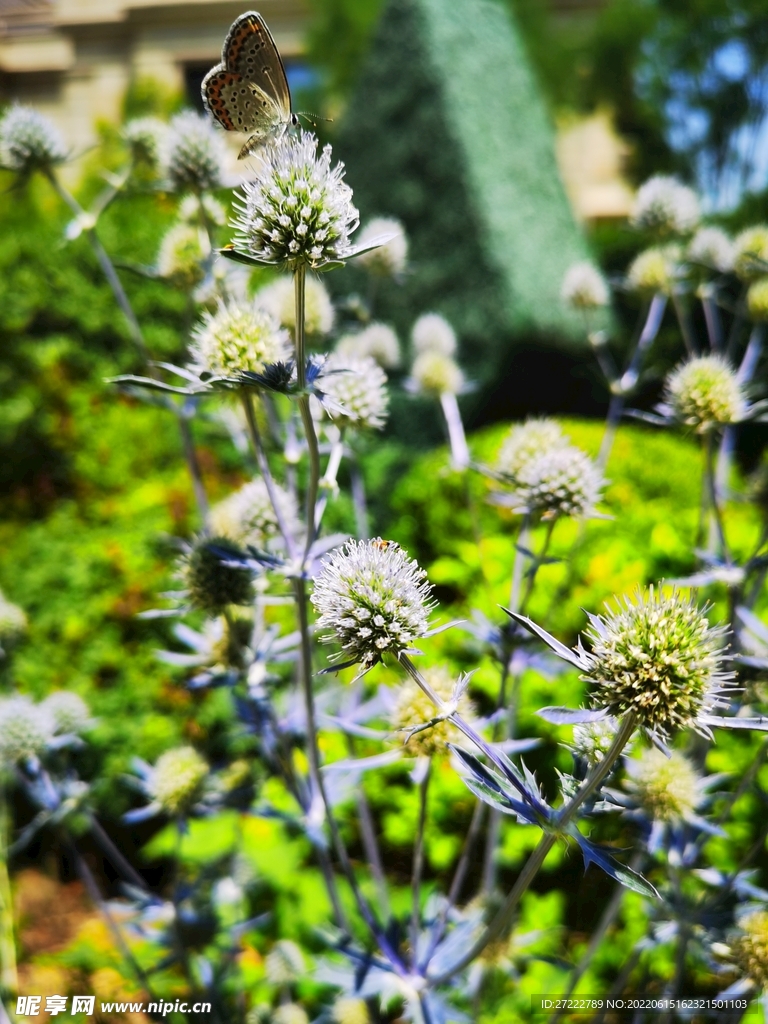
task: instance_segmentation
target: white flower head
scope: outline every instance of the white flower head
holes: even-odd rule
[[[5,645],[13,644],[23,636],[27,629],[28,624],[26,615],[22,608],[11,602],[0,592],[0,649]]]
[[[63,140],[57,128],[50,120],[33,108],[13,104],[0,119],[0,166],[25,175],[37,170],[50,168],[64,161],[67,155]]]
[[[531,418],[520,424],[512,426],[502,445],[497,458],[497,469],[515,480],[523,467],[531,461],[550,451],[566,448],[569,444],[568,438],[564,435],[560,426],[555,420],[548,418]]]
[[[329,293],[321,280],[314,275],[307,275],[305,282],[305,330],[308,335],[326,335],[334,328],[335,312]],[[254,297],[256,304],[267,311],[283,326],[294,332],[296,321],[294,283],[290,277],[280,277],[259,290]]]
[[[724,273],[733,269],[735,254],[734,243],[724,231],[717,227],[707,226],[699,229],[690,242],[687,252],[687,258],[692,263],[712,269],[720,273]]]
[[[144,163],[153,169],[158,167],[161,157],[161,152],[164,138],[169,129],[167,124],[155,117],[147,116],[132,119],[125,124],[122,130],[123,137],[130,150],[135,161]]]
[[[674,824],[691,817],[704,797],[703,779],[686,756],[676,751],[672,750],[669,756],[654,747],[644,751],[638,759],[627,759],[626,764],[628,776],[627,787],[650,820]]]
[[[572,265],[567,271],[564,277],[561,289],[561,297],[565,303],[577,309],[592,309],[607,306],[611,298],[608,286],[603,276],[591,262],[583,261]]]
[[[734,240],[734,268],[737,275],[744,280],[749,281],[768,273],[768,224],[759,224],[746,229],[739,233]]]
[[[251,481],[210,509],[210,530],[218,536],[225,537],[239,545],[250,545],[263,551],[279,536],[277,517],[263,479],[259,477]],[[295,500],[292,495],[278,484],[274,483],[275,496],[281,515],[291,531],[296,534],[299,529],[299,518]]]
[[[401,357],[399,341],[395,331],[386,324],[374,322],[357,333],[343,336],[337,344],[335,352],[346,357],[369,357],[373,359],[382,367],[386,369],[391,369],[399,366]]]
[[[517,510],[539,515],[546,520],[564,516],[582,518],[594,515],[605,483],[602,474],[596,463],[580,449],[571,444],[550,449],[529,460],[520,468],[515,477],[515,487],[512,499]]]
[[[364,429],[381,429],[386,421],[388,404],[387,377],[379,365],[370,357],[346,357],[342,354],[334,353],[325,360],[322,373],[317,383],[318,388],[329,400],[324,406],[329,417],[340,427],[352,427]]]
[[[657,246],[642,251],[634,260],[627,271],[627,283],[630,289],[643,293],[671,295],[681,275],[680,259],[682,255],[677,245]]]
[[[666,386],[666,398],[678,421],[694,428],[698,433],[704,433],[724,424],[734,423],[742,419],[746,409],[745,397],[737,375],[724,357],[717,355],[709,355],[691,359],[680,366],[669,375]]]
[[[44,705],[37,705],[26,696],[12,696],[0,700],[0,764],[9,767],[30,758],[41,755],[49,741],[53,738],[55,726],[51,713]]]
[[[698,224],[700,217],[700,204],[695,192],[672,177],[660,175],[651,178],[643,184],[637,193],[632,221],[635,226],[662,235],[684,235],[692,231]]]
[[[167,813],[174,816],[182,814],[189,810],[202,797],[205,781],[209,773],[209,767],[203,758],[190,745],[167,751],[161,755],[154,767],[150,782],[150,789],[153,799]]]
[[[289,359],[289,340],[287,334],[270,315],[254,303],[241,304],[221,302],[215,314],[206,313],[194,332],[190,352],[195,369],[216,376],[233,376],[241,372],[261,373],[267,365]]]
[[[407,264],[408,242],[402,223],[394,218],[381,217],[372,219],[361,231],[358,240],[359,247],[363,247],[381,236],[391,235],[392,237],[385,243],[377,248],[361,254],[358,259],[359,264],[375,276],[396,278],[401,276]]]
[[[198,195],[191,193],[183,197],[179,205],[178,214],[179,220],[189,223],[199,224],[201,215],[213,224],[223,226],[226,221],[227,214],[224,206],[213,196],[209,194]]]
[[[445,356],[454,356],[457,349],[457,339],[454,329],[446,319],[437,313],[428,313],[419,317],[412,328],[412,341],[415,352],[419,354],[427,352],[438,353]]]
[[[571,747],[574,754],[584,760],[591,767],[603,760],[614,741],[618,725],[615,719],[608,717],[597,721],[574,725]]]
[[[738,921],[739,930],[730,942],[734,961],[742,976],[750,980],[761,990],[768,988],[768,910],[761,908],[742,915]]]
[[[192,288],[203,280],[205,275],[203,264],[206,257],[201,241],[199,227],[185,223],[178,223],[169,229],[162,239],[156,263],[157,273],[162,278],[172,280],[185,287]]]
[[[395,655],[407,650],[417,640],[425,636],[429,629],[429,615],[434,606],[426,573],[398,544],[378,539],[368,541],[351,541],[325,559],[315,582],[311,600],[319,616],[318,627],[332,629],[324,641],[339,643],[343,651],[332,659],[344,658],[369,668],[380,661],[385,652]]]
[[[428,350],[420,353],[414,361],[411,372],[411,380],[413,389],[418,393],[434,397],[439,397],[444,394],[459,394],[463,388],[465,383],[464,373],[452,357],[436,350]]]
[[[267,979],[271,984],[279,986],[292,984],[302,979],[306,974],[306,965],[303,953],[297,944],[290,940],[278,940],[264,959]]]
[[[331,146],[326,146],[318,157],[318,141],[314,135],[303,132],[295,135],[285,134],[279,142],[265,150],[255,180],[245,183],[237,208],[239,214],[233,225],[236,229],[235,247],[264,263],[294,268],[303,265],[315,269],[347,259],[354,254],[350,239],[359,222],[358,212],[352,203],[352,189],[343,181],[344,169],[341,163],[331,166]]]
[[[55,691],[48,696],[43,703],[43,708],[51,715],[56,733],[61,734],[73,734],[77,735],[84,731],[91,723],[89,708],[83,699],[77,694],[71,691]]]
[[[222,172],[226,157],[225,145],[221,134],[217,132],[210,118],[192,111],[183,111],[172,118],[162,142],[161,153],[161,163],[164,176],[174,191],[192,190],[196,192],[210,191],[221,187],[223,183]]]

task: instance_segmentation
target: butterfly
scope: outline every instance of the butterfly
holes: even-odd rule
[[[250,11],[238,17],[230,28],[223,46],[221,63],[212,68],[204,78],[201,89],[205,107],[226,130],[253,133],[238,155],[241,159],[253,152],[263,143],[280,138],[289,127],[298,124],[297,116],[291,111],[291,95],[284,66],[273,38],[261,14]]]

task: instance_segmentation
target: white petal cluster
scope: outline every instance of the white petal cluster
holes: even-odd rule
[[[670,823],[676,823],[692,815],[702,798],[702,779],[686,756],[673,749],[669,756],[654,747],[643,752],[638,760],[630,759],[626,762],[628,776],[627,787],[648,817],[655,821]]]
[[[335,311],[329,294],[325,286],[319,278],[313,275],[307,275],[305,282],[305,330],[308,335],[327,335],[333,328],[335,317]],[[294,281],[289,277],[280,277],[256,292],[254,302],[273,316],[282,325],[292,331],[296,328]]]
[[[569,443],[560,426],[555,420],[548,418],[531,418],[520,424],[512,426],[502,445],[497,458],[497,469],[514,480],[526,464],[548,452],[565,448]]]
[[[699,229],[696,233],[688,246],[687,257],[690,262],[710,268],[720,273],[726,273],[733,269],[735,254],[734,244],[730,237],[720,228],[708,226]]]
[[[561,297],[565,303],[577,309],[591,309],[606,306],[610,300],[610,294],[607,283],[598,269],[591,262],[583,261],[570,266],[564,277],[561,289]]]
[[[523,465],[516,475],[513,497],[517,510],[539,515],[546,519],[564,516],[580,518],[592,515],[600,498],[604,480],[599,467],[580,449],[571,444],[547,451]]]
[[[53,738],[55,727],[52,716],[44,704],[36,704],[27,697],[19,695],[0,699],[0,765],[9,767],[32,757],[41,755],[49,741]]]
[[[0,166],[21,173],[30,173],[35,170],[49,168],[65,160],[67,154],[63,140],[58,130],[50,120],[33,108],[13,104],[0,120]]]
[[[759,224],[746,229],[737,235],[734,241],[735,254],[734,259],[734,268],[738,276],[744,280],[750,281],[768,273],[768,224]]]
[[[444,394],[459,394],[465,385],[464,373],[452,357],[435,350],[427,350],[418,355],[413,364],[411,371],[412,386],[416,392],[433,397],[439,397]]]
[[[615,719],[608,717],[598,721],[574,725],[571,747],[573,754],[583,759],[591,767],[602,760],[610,748],[615,738],[618,724]]]
[[[208,763],[191,747],[185,746],[167,751],[161,755],[154,767],[150,784],[151,794],[156,803],[167,813],[174,816],[182,814],[190,809],[202,795],[204,783],[209,771]]]
[[[147,116],[133,119],[127,122],[123,128],[122,134],[135,160],[146,164],[155,169],[160,163],[163,140],[168,130],[168,125],[156,117]]]
[[[331,419],[340,427],[381,429],[386,421],[388,405],[387,378],[380,366],[370,357],[348,357],[334,352],[325,362],[317,387],[329,400],[323,404]]]
[[[678,420],[701,433],[714,429],[719,425],[737,422],[743,417],[746,407],[746,402],[738,377],[725,358],[718,355],[712,355],[694,358],[683,364],[671,373],[666,383],[666,397]]]
[[[226,153],[222,136],[214,127],[209,117],[190,111],[183,111],[172,119],[163,138],[161,152],[161,163],[164,176],[174,191],[192,190],[196,192],[210,191],[221,187],[223,183],[222,174]]]
[[[157,273],[162,278],[175,281],[183,287],[192,288],[203,280],[204,276],[203,262],[206,256],[201,241],[199,227],[186,223],[179,223],[170,228],[162,239],[156,263]]]
[[[429,630],[428,617],[434,605],[431,599],[431,588],[423,569],[396,543],[379,540],[350,541],[325,560],[315,582],[311,600],[319,616],[318,627],[332,630],[324,639],[339,644],[343,651],[335,657],[362,663],[367,668],[379,661],[385,652],[396,654],[407,649]]]
[[[352,254],[350,235],[359,223],[358,213],[352,202],[352,191],[343,180],[343,163],[331,168],[331,147],[327,146],[317,155],[318,140],[308,132],[295,135],[287,134],[276,144],[266,149],[256,178],[244,185],[238,208],[239,214],[234,224],[238,233],[235,240],[236,247],[263,262],[294,268],[302,264],[317,269],[329,263],[344,260]]]
[[[381,236],[391,235],[391,239],[377,248],[361,254],[358,258],[358,263],[375,276],[386,277],[397,277],[401,276],[407,264],[408,242],[402,223],[395,218],[382,217],[373,219],[365,225],[358,237],[358,246],[363,247]]]
[[[412,341],[415,352],[419,354],[427,352],[438,353],[444,356],[454,356],[457,349],[457,339],[454,329],[446,319],[437,313],[428,313],[419,317],[412,328]]]
[[[0,592],[0,647],[13,643],[21,637],[27,630],[27,618],[22,608],[11,602]]]
[[[658,247],[652,247],[643,251],[634,260],[627,271],[627,283],[630,289],[650,295],[658,293],[671,295],[681,274],[680,262],[681,256],[679,248],[673,245]]]
[[[289,340],[287,334],[270,315],[253,303],[243,304],[221,302],[215,314],[206,313],[194,333],[190,351],[193,363],[197,372],[228,376],[244,372],[261,373],[266,365],[289,359]]]
[[[239,545],[249,545],[262,550],[270,546],[271,542],[280,536],[277,517],[263,479],[257,477],[211,508],[209,520],[212,533],[229,539]],[[275,482],[274,486],[276,499],[281,515],[289,530],[295,534],[299,528],[298,513],[295,500],[291,494]]]
[[[672,177],[660,175],[653,177],[644,183],[637,193],[632,220],[634,225],[642,229],[652,231],[662,235],[682,235],[691,232],[700,220],[700,204],[695,192]]]
[[[89,708],[83,699],[77,694],[71,691],[55,691],[46,698],[42,706],[51,716],[56,733],[77,735],[83,732],[91,723]]]
[[[383,368],[390,369],[399,366],[401,357],[399,341],[395,331],[386,324],[374,322],[357,333],[343,336],[337,344],[335,352],[344,357],[371,358]]]

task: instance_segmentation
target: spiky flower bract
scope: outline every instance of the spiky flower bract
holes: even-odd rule
[[[680,252],[677,246],[651,247],[640,253],[631,264],[627,273],[627,283],[631,289],[647,294],[672,294],[680,274],[679,262]]]
[[[539,515],[546,519],[567,516],[579,518],[593,515],[604,485],[602,473],[596,463],[580,449],[571,444],[551,449],[527,461],[516,474],[513,498],[517,510]]]
[[[768,273],[768,224],[759,224],[746,229],[739,233],[734,240],[734,268],[737,275],[745,281],[750,281]]]
[[[717,694],[731,685],[732,675],[723,671],[725,627],[710,627],[705,610],[699,609],[691,598],[674,591],[667,595],[652,587],[618,603],[604,615],[593,617],[592,628],[588,633],[592,646],[589,668],[583,678],[597,688],[593,696],[594,704],[617,718],[629,712],[635,713],[639,725],[652,733],[666,737],[688,727],[707,732],[697,720],[722,703]]]
[[[419,317],[412,328],[412,341],[414,349],[417,353],[435,352],[445,356],[453,356],[457,349],[457,340],[456,335],[452,327],[444,317],[435,313],[428,313]]]
[[[317,387],[331,400],[326,406],[327,413],[336,424],[343,427],[354,427],[360,429],[380,429],[385,425],[388,405],[387,377],[379,365],[369,357],[348,357],[334,352],[325,362]]]
[[[747,305],[750,317],[754,320],[759,321],[764,321],[768,320],[768,275],[755,281],[750,285],[747,294]]]
[[[294,268],[303,264],[313,269],[344,260],[353,254],[350,235],[358,225],[358,213],[352,202],[352,191],[343,180],[343,164],[331,165],[331,147],[327,146],[317,156],[318,140],[311,133],[285,134],[280,142],[265,150],[255,179],[244,184],[234,225],[237,231],[235,247],[262,262]]]
[[[245,304],[220,302],[215,314],[207,313],[194,332],[190,352],[196,370],[216,376],[234,376],[242,372],[261,373],[267,365],[286,360],[290,352],[288,335],[272,316],[254,304]]]
[[[221,134],[216,131],[210,118],[192,111],[183,111],[172,118],[163,140],[161,158],[164,176],[174,191],[192,190],[196,192],[212,191],[222,186],[222,170],[226,157],[226,152]]]
[[[565,448],[569,443],[560,426],[556,421],[548,418],[533,418],[527,420],[522,424],[512,426],[502,445],[497,458],[497,468],[506,475],[515,479],[522,468],[532,460],[550,451]]]
[[[336,1000],[331,1010],[332,1019],[335,1024],[370,1024],[370,1017],[366,1003],[361,999],[350,997],[343,997]]]
[[[286,1003],[277,1008],[272,1015],[271,1021],[275,1024],[310,1024],[310,1019],[307,1013],[299,1004],[293,1003]]]
[[[316,275],[308,275],[305,280],[305,330],[308,335],[326,335],[334,328],[335,312],[329,293],[323,283]],[[254,299],[257,305],[268,312],[282,325],[292,331],[295,331],[295,295],[293,279],[287,277],[279,277],[258,291]]]
[[[14,104],[5,113],[0,121],[0,166],[21,174],[29,174],[37,170],[48,170],[66,159],[66,150],[62,137],[54,124],[35,109]]]
[[[156,117],[148,116],[131,119],[125,124],[122,130],[123,137],[131,152],[132,157],[136,162],[143,163],[154,169],[158,167],[161,157],[162,143],[169,126]]]
[[[702,265],[722,273],[727,272],[733,269],[735,251],[733,241],[721,228],[707,226],[700,228],[696,233],[688,246],[687,255],[688,260],[696,264]]]
[[[55,727],[53,719],[48,709],[43,705],[37,705],[26,696],[12,696],[0,700],[0,765],[11,766],[32,757],[39,756],[53,736]]]
[[[254,594],[249,572],[226,563],[227,553],[237,554],[230,540],[220,537],[199,539],[182,561],[181,576],[189,595],[189,600],[194,607],[211,614],[219,614],[229,605],[244,605],[250,603]]]
[[[167,751],[160,756],[153,769],[150,786],[153,799],[168,815],[177,816],[189,811],[202,795],[209,768],[204,759],[190,745]]]
[[[743,916],[738,920],[739,932],[731,943],[731,949],[734,961],[743,976],[752,980],[760,990],[768,989],[768,911],[759,908]]]
[[[170,228],[162,239],[156,263],[158,276],[171,280],[186,288],[193,288],[203,280],[205,275],[203,264],[206,255],[201,244],[199,227],[186,223],[179,223]]]
[[[382,367],[386,369],[396,368],[400,363],[400,347],[397,335],[393,329],[386,324],[375,322],[370,324],[360,332],[343,336],[337,344],[335,351],[345,357],[369,357],[373,359]]]
[[[717,354],[694,358],[681,365],[668,376],[666,387],[666,397],[677,419],[701,433],[709,431],[720,425],[738,422],[743,416],[747,405],[736,374],[725,359]]]
[[[265,483],[262,478],[256,478],[211,508],[209,520],[211,531],[238,544],[249,545],[261,549],[267,548],[279,534],[277,517]],[[273,487],[280,512],[289,529],[297,532],[299,527],[298,512],[294,497],[278,484],[274,482]]]
[[[399,654],[427,633],[429,615],[434,605],[426,573],[398,544],[379,539],[366,541],[352,540],[325,560],[315,581],[311,600],[319,616],[318,627],[332,630],[323,640],[338,643],[343,651],[334,657],[361,663],[368,668],[380,661],[383,653]]]
[[[627,787],[650,820],[667,823],[677,823],[693,814],[702,798],[702,779],[687,757],[677,751],[671,751],[669,756],[654,747],[644,751],[638,760],[631,759],[627,761],[628,782]]]
[[[602,760],[614,741],[618,724],[614,718],[606,718],[599,721],[580,724],[574,726],[571,747],[574,755],[582,759],[591,767]]]
[[[405,269],[408,255],[408,241],[402,224],[397,218],[379,217],[368,222],[361,231],[357,243],[363,247],[380,237],[391,235],[389,241],[367,252],[362,253],[358,259],[359,264],[372,274],[381,277],[399,277]]]
[[[610,293],[607,285],[602,275],[593,264],[587,261],[583,261],[570,266],[564,277],[561,288],[561,296],[564,302],[577,309],[592,309],[606,306],[610,300]]]
[[[651,231],[661,236],[687,234],[695,228],[700,218],[700,207],[698,198],[695,192],[672,177],[659,175],[651,178],[642,185],[637,194],[632,220],[634,225],[642,229]]]
[[[54,724],[55,732],[62,734],[79,734],[91,723],[89,708],[83,699],[77,694],[71,691],[55,691],[46,698],[42,706],[50,715]]]
[[[0,591],[0,648],[11,645],[21,638],[27,629],[27,618],[22,608],[7,600]]]
[[[272,984],[278,986],[290,985],[302,979],[307,971],[303,953],[296,943],[290,940],[281,940],[276,942],[265,958],[265,969],[267,980]]]
[[[418,355],[412,366],[411,375],[413,386],[417,392],[433,397],[439,397],[444,394],[458,394],[464,386],[464,376],[461,369],[452,357],[436,350],[427,350]]]
[[[449,720],[443,720],[423,729],[440,714],[415,680],[408,678],[399,689],[398,699],[391,720],[393,728],[398,731],[405,746],[405,753],[410,756],[432,756],[448,753],[448,743],[457,743],[461,738],[461,733]],[[435,666],[424,670],[424,677],[438,697],[450,705],[454,693],[456,681],[450,670],[444,666]],[[467,722],[474,717],[474,708],[465,692],[458,698],[455,709]]]

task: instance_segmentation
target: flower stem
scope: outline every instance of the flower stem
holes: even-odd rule
[[[453,468],[459,470],[464,470],[469,466],[470,456],[463,424],[456,396],[451,392],[443,392],[440,397],[441,405],[448,430]]]
[[[12,898],[8,868],[8,837],[9,819],[5,788],[0,782],[0,990],[3,996],[14,996],[18,990],[18,978],[17,971]]]
[[[299,392],[299,406],[306,439],[309,457],[309,477],[306,499],[306,515],[307,533],[304,554],[305,561],[315,537],[315,509],[317,500],[320,476],[320,459],[318,441],[310,408],[309,397],[304,391],[306,384],[305,302],[306,298],[306,267],[299,264],[294,273],[295,309],[295,340],[297,375],[297,381]]]
[[[715,440],[713,431],[709,431],[704,438],[705,452],[705,477],[709,500],[715,524],[721,552],[726,564],[731,565],[731,560],[725,534],[724,525],[716,483],[715,468]]]
[[[419,811],[415,844],[414,843],[412,878],[411,939],[412,968],[417,969],[418,951],[418,941],[421,915],[420,910],[420,900],[421,884],[424,860],[424,839],[428,804],[429,786],[432,765],[430,758],[423,778],[419,786]]]

